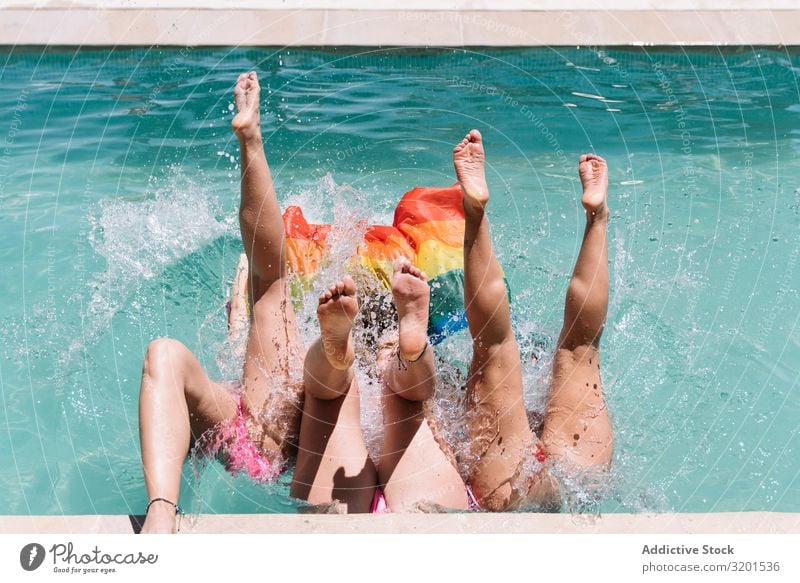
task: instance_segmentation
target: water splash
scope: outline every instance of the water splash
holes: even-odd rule
[[[216,238],[237,232],[235,217],[223,215],[220,205],[205,188],[184,174],[180,168],[172,167],[164,179],[155,181],[156,189],[143,201],[130,201],[113,198],[103,200],[89,213],[90,230],[89,241],[96,253],[105,260],[106,270],[97,274],[90,283],[90,298],[86,320],[88,324],[85,334],[91,337],[107,326],[111,319],[141,287],[142,283],[156,278],[169,265],[197,250]]]

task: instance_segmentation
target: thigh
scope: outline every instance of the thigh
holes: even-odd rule
[[[518,347],[514,339],[486,348],[475,345],[467,386],[467,398],[469,402],[468,423],[474,436],[473,443],[479,454],[495,443],[502,445],[511,441],[530,441],[532,434],[528,422],[524,404],[521,367]]]
[[[233,391],[222,385],[211,380],[196,357],[188,348],[178,341],[167,341],[168,345],[164,346],[161,350],[165,350],[171,363],[177,363],[183,379],[183,388],[187,406],[192,434],[196,438],[219,423],[232,419],[237,413],[237,398]]]
[[[551,390],[546,409],[542,434],[542,440],[548,455],[578,469],[607,464],[611,460],[612,446],[612,435],[611,424],[603,393],[603,388],[600,373],[600,353],[594,346],[582,346],[574,350],[558,349],[554,360]]]
[[[315,505],[329,505],[337,501],[347,508],[348,513],[369,513],[377,484],[377,475],[364,443],[360,420],[360,401],[355,379],[347,394],[337,399],[323,400],[307,395],[304,403],[296,465],[291,488],[291,495]]]
[[[265,289],[261,289],[257,277],[254,277],[252,315],[252,322],[248,338],[245,366],[245,376],[259,377],[265,375],[282,378],[302,370],[304,351],[300,337],[288,284],[283,280],[277,282]]]
[[[297,444],[297,434],[302,408],[302,365],[304,353],[287,284],[281,280],[265,290],[258,289],[258,282],[254,284],[252,319],[246,350],[243,374],[244,394],[243,398],[246,409],[253,418],[258,420],[262,427],[262,448],[279,453],[292,454]]]
[[[524,460],[535,453],[536,439],[528,423],[523,396],[522,377],[518,345],[511,339],[487,348],[476,344],[467,387],[469,407],[467,422],[471,440],[471,461],[470,484],[481,505],[492,510],[504,510],[514,505],[524,493],[518,481]]]
[[[459,474],[454,458],[447,444],[437,437],[425,414],[423,402],[405,400],[385,386],[383,396],[384,447],[378,463],[378,474],[389,508],[394,511],[420,510],[429,505],[445,508],[467,509],[469,505],[464,482]]]

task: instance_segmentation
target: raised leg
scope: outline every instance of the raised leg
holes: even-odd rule
[[[580,251],[566,295],[564,321],[554,362],[552,385],[545,414],[542,438],[547,453],[568,468],[581,470],[594,466],[602,467],[610,463],[612,452],[612,428],[602,389],[599,346],[607,311],[608,299],[608,261],[607,228],[609,213],[607,206],[607,164],[602,158],[589,154],[580,157],[579,172],[583,187],[582,203],[586,210],[587,223]]]
[[[228,325],[227,344],[238,359],[243,358],[250,325],[247,286],[249,278],[249,264],[246,254],[241,254],[237,266],[234,280],[231,287],[231,294],[228,305]]]
[[[397,512],[435,507],[467,509],[468,503],[465,486],[455,465],[452,454],[444,449],[446,445],[438,442],[426,417],[424,403],[434,394],[436,373],[433,351],[428,345],[427,330],[430,291],[425,274],[406,261],[400,261],[395,266],[392,282],[392,291],[399,318],[399,335],[397,347],[381,351],[379,358],[384,384],[382,403],[385,433],[383,449],[378,464],[378,476],[389,508]]]
[[[315,505],[341,504],[348,513],[369,512],[377,483],[376,471],[364,444],[360,421],[360,403],[358,387],[352,367],[354,356],[351,328],[358,309],[355,284],[351,278],[345,277],[320,296],[318,311],[321,333],[306,355],[304,369],[305,398],[296,467],[291,487],[291,495]]]
[[[244,402],[249,414],[263,422],[263,435],[258,437],[265,452],[290,454],[294,451],[301,410],[302,391],[299,372],[303,354],[287,284],[286,247],[283,222],[262,142],[259,107],[260,89],[255,72],[239,75],[234,92],[237,114],[231,122],[240,144],[241,160],[241,188],[240,225],[244,246],[249,262],[252,320],[247,343],[244,370]]]
[[[526,493],[519,491],[518,480],[523,461],[534,451],[538,443],[529,426],[524,406],[519,349],[512,331],[507,291],[500,266],[494,254],[485,210],[489,197],[484,171],[484,152],[481,134],[473,129],[454,149],[454,163],[457,176],[462,188],[465,214],[464,265],[466,314],[473,341],[473,355],[467,386],[468,427],[472,448],[470,483],[478,502],[488,510],[499,511],[514,507]]]
[[[189,450],[191,438],[196,438],[215,425],[236,415],[236,401],[231,392],[210,380],[193,354],[179,341],[168,339],[156,339],[149,344],[144,362],[139,404],[140,442],[148,500],[163,498],[178,504],[182,464]],[[164,502],[157,502],[150,506],[142,529],[142,533],[169,533],[175,531],[175,508]]]

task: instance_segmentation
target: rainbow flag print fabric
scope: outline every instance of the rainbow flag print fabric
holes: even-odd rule
[[[388,289],[394,261],[404,256],[427,274],[431,290],[431,305],[428,332],[431,343],[436,344],[452,333],[466,327],[463,299],[463,253],[464,219],[461,188],[456,184],[449,187],[417,187],[404,195],[396,207],[392,226],[374,225],[367,228],[355,259]],[[303,281],[309,281],[325,259],[326,240],[331,230],[331,225],[309,224],[298,206],[290,206],[283,215],[287,241],[287,260],[290,270]]]

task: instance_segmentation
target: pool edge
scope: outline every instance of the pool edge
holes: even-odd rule
[[[605,534],[643,533],[660,534],[800,534],[800,513],[758,512],[727,512],[723,513],[616,514],[594,516],[577,516],[561,514],[504,513],[432,514],[360,515],[283,515],[231,514],[188,516],[183,518],[181,532],[199,534],[226,533],[283,534],[306,533],[352,534],[371,533],[433,533],[588,534],[592,533]],[[0,534],[130,534],[135,532],[137,517],[125,515],[85,515],[79,516],[0,516]]]
[[[158,45],[169,46],[313,46],[570,46],[583,45],[666,46],[741,45],[800,45],[800,9],[770,9],[776,2],[763,2],[760,8],[745,9],[657,10],[606,9],[602,10],[449,10],[277,9],[183,9],[169,8],[131,9],[114,7],[80,8],[53,7],[37,8],[28,1],[0,10],[0,45],[122,46]]]

